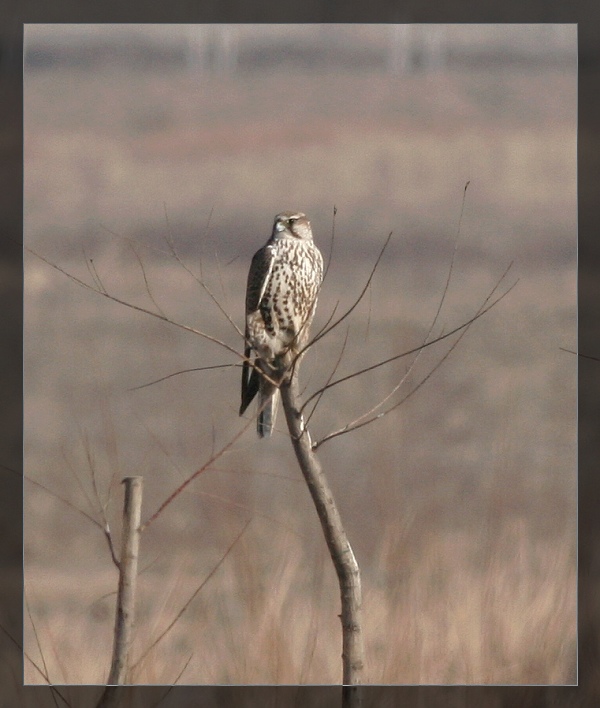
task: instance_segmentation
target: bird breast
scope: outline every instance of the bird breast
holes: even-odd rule
[[[322,276],[322,259],[314,243],[300,242],[295,239],[285,239],[271,245],[272,259],[257,310],[248,314],[247,321],[250,339],[259,356],[270,361],[290,349],[295,353],[303,346],[308,335],[308,330],[316,305],[316,300]]]

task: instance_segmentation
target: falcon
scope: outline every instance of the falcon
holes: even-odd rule
[[[270,437],[275,421],[279,398],[279,386],[297,360],[308,340],[310,326],[316,309],[317,299],[323,276],[323,261],[321,253],[314,243],[310,222],[303,213],[289,211],[278,214],[275,218],[271,236],[265,245],[254,254],[248,274],[245,307],[245,346],[242,379],[240,415],[244,413],[258,392],[258,405],[257,432],[259,437]]]

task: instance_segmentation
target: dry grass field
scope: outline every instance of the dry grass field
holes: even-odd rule
[[[168,252],[165,236],[170,233],[185,264],[207,284],[238,326],[242,326],[245,279],[251,255],[267,238],[274,214],[288,208],[306,210],[324,255],[330,252],[333,204],[338,208],[330,269],[322,291],[315,326],[322,326],[336,305],[342,312],[358,295],[389,231],[393,240],[366,296],[346,323],[308,352],[300,372],[306,398],[327,381],[347,340],[337,377],[420,345],[434,319],[452,258],[464,186],[469,179],[452,281],[433,334],[447,332],[474,314],[512,260],[504,289],[519,279],[511,293],[473,326],[431,378],[400,407],[373,424],[326,442],[319,450],[363,574],[368,684],[560,684],[576,682],[576,357],[562,350],[576,348],[576,59],[552,67],[502,65],[393,76],[363,69],[310,70],[285,66],[225,75],[195,74],[175,65],[138,70],[115,62],[88,68],[56,66],[25,71],[25,240],[27,246],[90,284],[96,276],[110,294],[147,309],[159,306],[171,319],[214,335],[241,352],[242,340],[191,275]],[[235,356],[215,344],[84,289],[27,252],[25,271],[25,651],[57,683],[103,683],[108,675],[117,576],[102,532],[79,511],[101,520],[93,481],[118,543],[123,476],[144,475],[144,519],[188,476],[240,431],[238,367],[185,373],[144,388],[132,389],[183,369],[236,362]],[[327,684],[341,681],[339,602],[336,580],[308,492],[295,463],[281,416],[273,439],[260,442],[251,428],[149,527],[143,536],[132,682],[151,684]],[[409,368],[412,355],[327,391],[309,424],[316,441],[366,412],[398,384]],[[412,390],[449,349],[452,337],[423,352],[390,405]],[[149,649],[216,566],[248,520],[244,533],[165,638]],[[27,660],[25,683],[45,682]]]

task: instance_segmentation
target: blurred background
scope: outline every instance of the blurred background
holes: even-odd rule
[[[242,339],[197,281],[171,253],[168,242],[241,328],[246,276],[251,256],[268,238],[275,213],[296,208],[310,216],[317,243],[331,265],[320,298],[314,330],[356,301],[388,232],[394,234],[371,287],[351,317],[307,354],[300,373],[306,399],[338,368],[337,378],[422,344],[436,315],[457,243],[450,287],[431,336],[443,334],[472,317],[511,262],[506,284],[516,289],[472,327],[434,374],[407,401],[373,424],[326,442],[319,450],[363,574],[368,683],[576,683],[576,356],[576,296],[576,157],[577,41],[575,25],[27,25],[25,33],[25,243],[29,249],[125,302],[156,310],[242,350]],[[29,252],[25,256],[25,648],[57,683],[103,683],[108,673],[117,576],[102,533],[81,511],[101,522],[103,506],[118,544],[123,475],[144,475],[144,517],[245,425],[238,417],[240,368],[187,372],[141,389],[131,390],[187,368],[238,363],[233,353],[190,333],[85,290]],[[297,468],[281,416],[273,439],[260,442],[251,426],[142,536],[141,565],[133,683],[338,683],[341,677],[338,589],[314,509]],[[408,395],[449,350],[453,339],[393,363],[327,391],[310,421],[313,440],[321,439],[372,409],[406,377],[382,411]],[[170,632],[149,653],[145,653],[219,561],[249,519],[243,535]],[[40,682],[40,676],[26,663],[26,683]]]

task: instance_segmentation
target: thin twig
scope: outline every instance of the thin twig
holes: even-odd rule
[[[166,316],[164,312],[157,302],[152,293],[146,274],[145,268],[142,260],[138,253],[133,244],[129,243],[129,247],[134,254],[137,260],[141,270],[143,277],[147,294],[159,313],[166,318]]]
[[[145,530],[180,493],[195,479],[214,463],[218,459],[224,455],[255,421],[252,417],[231,440],[205,463],[202,467],[197,470],[180,485],[159,507],[149,519],[140,525],[140,532]]]
[[[33,619],[27,597],[26,591],[24,594],[24,602],[28,617],[33,630],[34,635],[39,653],[40,654],[43,666],[43,675],[49,685],[51,682],[49,677],[49,673],[41,643],[34,620]],[[52,692],[52,696],[55,706],[58,706],[55,694]]]
[[[484,315],[509,294],[519,281],[518,278],[505,292],[484,309],[478,312],[470,319],[446,333],[429,342],[388,358],[343,377],[332,382],[313,393],[304,403],[303,408],[313,399],[323,391],[345,382],[363,374],[374,370],[399,359],[444,340],[463,329]],[[500,279],[499,284],[504,278],[512,264],[512,262]]]
[[[299,532],[284,522],[270,515],[256,512],[253,508],[239,502],[235,502],[222,496],[206,492],[199,492],[199,496],[214,500],[228,506],[252,513],[255,518],[262,518],[279,526],[298,538],[308,540],[307,536]],[[297,480],[292,480],[302,483],[301,479]]]
[[[165,629],[137,660],[131,667],[132,671],[139,665],[167,634],[175,625],[194,599],[215,574],[244,533],[253,519],[249,519],[241,530],[229,546],[224,554],[218,562],[202,582],[196,589],[174,618]]]
[[[455,238],[453,251],[443,292],[433,321],[432,329],[438,318],[446,298],[451,280],[455,260],[457,252],[465,203],[467,189],[470,183],[470,179],[466,183],[464,188],[456,235]]]
[[[219,283],[223,299],[225,301],[227,297],[227,294],[225,290],[225,285],[222,272],[219,254],[218,255],[218,251],[215,251],[214,256],[218,278]]]
[[[305,537],[293,528],[276,518],[267,514],[258,513],[246,505],[231,500],[221,496],[202,491],[195,492],[201,497],[215,500],[225,505],[253,513],[255,517],[263,518],[282,527],[289,532],[301,538]],[[146,424],[142,419],[140,423],[145,427],[146,431],[153,441],[160,449],[173,467],[182,480],[184,478],[184,474],[174,462],[160,440]],[[260,472],[253,471],[252,475],[265,476],[295,484],[302,484],[302,480],[295,477],[287,477],[279,474],[266,471]],[[213,465],[205,469],[204,474],[212,471],[230,473],[238,475],[239,469],[231,470],[224,468],[220,468]],[[145,572],[147,565],[141,572]]]
[[[368,290],[368,296],[367,321],[365,331],[365,344],[369,337],[371,321],[372,309],[372,286],[370,286]]]
[[[99,522],[89,514],[58,494],[54,492],[40,482],[24,474],[24,479],[32,484],[34,484],[72,509],[83,516],[102,531],[102,524]]]
[[[384,398],[367,411],[359,416],[339,430],[332,434],[326,436],[321,443],[336,436],[350,431],[362,426],[365,419],[373,414],[376,410],[380,408],[399,390],[410,375],[421,355],[424,347],[421,347],[405,373],[400,380]],[[438,306],[427,333],[423,341],[423,345],[430,341],[431,336],[447,297],[457,252],[460,235],[465,202],[466,192],[471,181],[467,181],[464,188],[456,235],[454,241],[454,246],[446,280]],[[368,422],[372,422],[381,416],[377,416],[369,418]],[[317,402],[317,404],[323,394],[322,392]],[[327,383],[332,379],[332,374]],[[395,406],[389,410],[394,410]],[[467,327],[463,332],[467,331]]]
[[[113,490],[119,489],[119,485],[115,482],[120,473],[120,467],[118,461],[118,446],[113,418],[109,410],[107,412],[107,406],[104,402],[100,407],[104,428],[104,437],[108,444],[114,445],[115,459],[115,463],[110,465],[111,472],[106,490],[104,501],[99,497],[98,503],[102,506],[103,518],[106,522],[106,526],[108,526],[107,511],[110,505],[112,498]]]
[[[96,467],[93,460],[91,448],[88,435],[83,433],[84,446],[86,457],[90,471],[92,483],[92,487],[97,505],[102,521],[103,533],[108,545],[111,558],[115,566],[120,570],[120,563],[116,556],[109,523],[106,512],[106,507],[102,502],[100,493],[97,485],[96,474]]]
[[[312,346],[318,341],[334,329],[351,314],[362,300],[375,274],[377,268],[392,237],[392,232],[390,232],[383,245],[373,267],[365,285],[358,297],[349,309],[331,325],[320,332],[310,341],[298,355],[299,358],[303,352]]]
[[[364,287],[358,297],[349,309],[336,321],[331,326],[325,326],[302,348],[298,351],[289,368],[290,374],[293,377],[296,366],[306,351],[322,338],[331,332],[345,320],[354,310],[362,300],[369,287],[381,259],[390,241],[393,232],[390,232],[380,252]],[[304,325],[296,335],[294,339],[297,340]]]
[[[94,462],[88,435],[84,432],[83,441],[83,445],[88,465],[89,466],[92,484],[92,490],[94,494],[95,500],[102,514],[104,510],[100,500],[100,496],[97,485]],[[103,515],[103,521],[106,521],[105,517]]]
[[[116,303],[123,305],[133,310],[149,315],[185,331],[199,336],[209,341],[222,347],[242,360],[247,362],[250,366],[258,371],[268,382],[278,385],[278,382],[271,378],[260,369],[253,361],[237,351],[236,349],[215,337],[193,327],[180,323],[161,314],[118,298],[108,293],[91,286],[87,283],[78,278],[26,246],[27,251],[41,260],[80,286],[97,294],[99,294]]]
[[[202,269],[200,278],[182,261],[175,247],[170,231],[170,227],[166,205],[164,205],[165,217],[169,234],[169,238],[165,239],[172,255],[183,269],[201,286],[213,302],[243,340],[244,336],[240,329],[235,323],[232,318],[206,284],[203,278]],[[212,215],[212,207],[206,229],[208,231],[208,224]]]
[[[191,660],[194,655],[193,651],[187,659],[183,667],[176,677],[175,681],[173,681],[161,698],[155,703],[154,703],[152,708],[157,708],[167,697],[171,692],[175,686],[179,681],[187,668]]]
[[[105,291],[105,289],[100,279],[96,269],[93,263],[93,259],[88,257],[82,245],[82,252],[84,256],[84,261],[86,264],[87,269],[90,275],[95,282],[97,286],[100,290]]]
[[[89,508],[93,510],[94,514],[98,512],[88,492],[79,476],[77,469],[73,467],[65,452],[64,446],[61,446],[61,454],[63,459],[83,496]]]
[[[191,652],[188,658],[183,667],[176,677],[163,697],[159,703],[165,698],[172,689],[178,683],[189,664],[195,653]]]
[[[347,328],[343,343],[337,360],[326,382],[326,385],[332,380],[336,373],[344,355],[349,333],[349,328]],[[318,397],[311,411],[308,415],[306,421],[306,425],[308,425],[320,402],[324,393],[324,390]],[[301,408],[301,412],[304,410]]]
[[[595,361],[600,361],[600,358],[590,355],[583,354],[572,350],[561,347],[559,347],[559,349],[565,352],[573,354],[579,357]]]
[[[68,500],[54,492],[40,482],[24,475],[25,480],[37,486],[69,507],[73,510],[80,514],[89,521],[100,529],[107,540],[109,549],[113,563],[119,568],[119,562],[115,555],[108,522],[105,518],[105,524],[104,526],[92,516],[75,505]]]
[[[362,416],[338,430],[325,436],[313,445],[313,449],[316,449],[326,442],[334,438],[361,428],[373,422],[382,418],[405,403],[412,395],[418,391],[443,363],[458,344],[467,332],[472,322],[461,331],[457,339],[451,346],[447,352],[413,389],[391,407],[366,420],[362,420],[368,413]],[[379,405],[372,410],[376,410]]]
[[[339,299],[335,304],[330,315],[329,315],[327,319],[317,334],[320,334],[326,329],[333,319],[338,308],[340,304],[340,303]]]
[[[175,372],[152,381],[138,386],[133,387],[126,389],[129,391],[133,391],[142,389],[164,381],[176,376],[187,373],[212,370],[226,368],[240,368],[242,364],[236,363],[234,364],[224,364],[201,367],[196,367]]]
[[[113,230],[101,223],[100,222],[99,226],[106,231],[112,235],[120,239],[129,243],[133,243],[141,247],[154,252],[160,255],[168,257],[169,253],[155,246],[150,245],[132,237],[125,236]]]
[[[68,272],[63,268],[29,248],[25,247],[27,251],[41,260],[83,288],[101,295],[118,304],[123,305],[133,310],[149,315],[185,331],[199,336],[221,347],[234,354],[241,359],[245,359],[245,357],[232,347],[219,339],[193,327],[179,323],[161,314],[148,309],[144,307],[133,304],[90,285],[84,281]]]
[[[108,526],[108,521],[106,515],[106,508],[102,502],[100,493],[97,485],[96,472],[96,466],[93,457],[88,434],[83,432],[83,444],[87,462],[89,467],[92,485],[92,489],[97,507],[100,513],[103,524],[105,528]]]
[[[327,263],[323,277],[324,282],[327,277],[332,260],[333,251],[335,236],[335,225],[337,210],[336,206],[334,204],[333,209],[332,225],[329,251]]]
[[[103,532],[108,544],[109,550],[113,563],[120,572],[121,566],[119,559],[116,556],[110,528],[108,521],[107,521],[103,530]]]
[[[315,450],[327,441],[363,427],[383,417],[399,407],[423,386],[448,357],[458,344],[477,318],[477,316],[469,321],[460,333],[457,339],[445,354],[420,382],[405,396],[399,401],[389,408],[382,412],[366,420],[361,420],[367,415],[378,408],[380,403],[370,411],[342,428],[327,435],[312,445]],[[483,314],[488,311],[491,307],[484,310],[486,305],[496,291],[508,271],[508,268],[503,275],[490,292],[485,299],[476,314]],[[498,303],[504,296],[508,294],[509,290],[496,300],[493,304]],[[427,343],[422,345],[417,356],[418,357],[423,350]],[[432,342],[439,341],[447,335],[443,335]],[[400,385],[398,385],[393,392],[397,391]],[[389,399],[389,395],[383,401]],[[516,285],[516,282],[511,288]]]
[[[31,664],[34,668],[42,677],[50,689],[53,695],[58,696],[63,701],[65,705],[71,708],[71,704],[69,702],[56,687],[52,684],[48,675],[44,673],[44,672],[21,645],[1,623],[0,625],[0,629]]]

